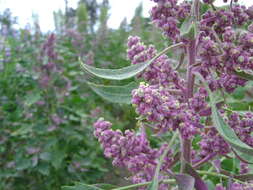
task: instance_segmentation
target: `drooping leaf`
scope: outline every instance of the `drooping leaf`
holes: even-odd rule
[[[188,174],[194,178],[195,179],[195,183],[194,186],[196,190],[208,190],[208,186],[205,183],[201,178],[197,172],[187,163],[186,162],[186,167],[185,169],[187,174]]]
[[[81,67],[83,70],[100,78],[112,80],[122,80],[127,79],[133,77],[144,70],[147,66],[151,64],[150,60],[149,62],[144,62],[142,63],[129,66],[119,69],[106,69],[96,68],[92,66],[85,64],[81,62]]]
[[[129,66],[119,69],[106,69],[96,68],[83,63],[84,62],[80,61],[82,69],[87,72],[101,78],[113,80],[122,80],[127,79],[133,77],[143,71],[148,67],[151,63],[162,55],[166,53],[170,50],[172,49],[183,45],[183,43],[178,43],[166,48],[150,60],[149,61],[134,65]]]
[[[132,90],[137,88],[138,87],[138,83],[134,82],[129,83],[128,85],[122,86],[108,86],[100,85],[88,82],[87,84],[91,87],[94,92],[95,92],[100,96],[108,101],[116,103],[121,103],[130,104],[132,96],[131,95]]]
[[[178,189],[181,190],[192,190],[194,189],[195,179],[191,176],[184,174],[175,174],[174,177],[176,180],[178,185]]]
[[[213,94],[209,88],[207,84],[203,78],[200,74],[196,73],[196,74],[201,80],[205,86],[209,93],[210,100],[212,112],[212,120],[214,125],[219,133],[224,139],[224,140],[230,144],[232,148],[236,151],[236,153],[240,154],[241,157],[247,156],[246,160],[250,158],[248,157],[251,156],[251,162],[253,159],[253,148],[252,148],[240,140],[233,130],[229,126],[224,120],[217,109],[215,100]]]

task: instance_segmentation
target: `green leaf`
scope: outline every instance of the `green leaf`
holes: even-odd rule
[[[59,169],[60,168],[64,158],[66,157],[64,156],[66,156],[64,151],[59,147],[55,148],[51,154],[51,161],[53,166],[57,169]]]
[[[253,80],[253,73],[249,73],[244,71],[235,71],[234,74],[243,79],[249,80]]]
[[[40,101],[41,96],[39,91],[35,91],[35,92],[30,93],[26,96],[25,100],[25,104],[26,106],[30,106],[37,102],[39,99]]]
[[[38,172],[42,174],[43,175],[48,176],[50,173],[50,168],[49,164],[44,162],[40,162],[38,166],[37,167]]]
[[[196,73],[196,74],[202,81],[209,93],[210,100],[212,112],[212,120],[214,125],[219,133],[224,139],[225,141],[229,143],[234,150],[244,159],[244,156],[247,156],[246,160],[249,159],[249,154],[251,157],[251,161],[253,158],[253,148],[252,148],[240,140],[235,133],[224,120],[219,113],[219,112],[216,107],[216,102],[214,98],[213,94],[209,88],[207,84],[203,78],[200,74]]]
[[[173,48],[175,48],[183,45],[183,43],[179,43],[174,45],[173,45],[165,49],[149,61],[134,65],[133,65],[119,69],[106,69],[96,68],[83,63],[84,62],[80,61],[81,67],[83,70],[98,77],[106,79],[115,80],[122,80],[127,79],[133,77],[141,72],[146,68],[155,60]]]
[[[190,18],[185,20],[182,24],[180,28],[181,37],[182,36],[186,38],[191,39],[195,38],[196,34],[196,25],[191,17]]]
[[[85,71],[94,75],[100,78],[114,80],[122,80],[127,79],[133,77],[141,72],[151,64],[151,61],[147,62],[144,62],[142,63],[129,66],[119,69],[106,69],[96,68],[88,65],[81,62],[81,68]]]
[[[18,170],[23,170],[28,168],[32,166],[32,164],[31,160],[24,158],[20,159],[17,160],[15,169]]]
[[[132,90],[137,88],[138,87],[138,83],[134,82],[132,82],[124,86],[108,86],[100,85],[88,82],[87,83],[91,88],[91,89],[95,92],[100,96],[108,101],[116,103],[121,103],[130,104],[131,102],[132,96],[131,94]]]
[[[26,135],[26,134],[31,132],[33,129],[33,125],[25,125],[23,126],[11,133],[12,136],[17,136],[22,135],[20,136]]]

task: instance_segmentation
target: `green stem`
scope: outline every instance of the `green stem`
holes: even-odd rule
[[[231,179],[232,178],[239,183],[245,184],[243,183],[246,183],[242,181],[235,178],[232,177],[234,176],[228,176],[221,174],[213,172],[207,171],[200,171],[198,170],[197,172],[202,175],[206,175],[211,176],[218,177],[226,179]]]
[[[184,45],[185,44],[181,42],[170,46],[166,48],[151,59],[150,62],[151,63],[161,56],[166,53],[172,49],[179,47]]]
[[[178,134],[178,131],[176,131],[170,141],[168,145],[163,153],[160,158],[160,160],[156,168],[154,179],[155,180],[157,180],[158,182],[159,173],[163,162],[165,157],[168,153],[171,147],[178,136],[179,132]]]

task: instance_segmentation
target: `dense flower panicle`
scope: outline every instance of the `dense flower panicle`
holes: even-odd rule
[[[201,157],[205,157],[208,155],[215,153],[222,155],[224,155],[230,152],[230,147],[225,141],[218,133],[216,129],[213,127],[209,127],[211,128],[206,128],[202,134],[201,133],[202,138],[200,142],[199,141],[200,150],[201,148],[200,155]]]
[[[163,153],[167,145],[163,145],[160,149],[155,149],[151,148],[144,132],[137,136],[133,131],[126,130],[123,134],[119,129],[115,131],[111,129],[111,123],[101,118],[94,124],[95,131],[94,134],[98,139],[104,149],[105,156],[109,158],[113,158],[113,164],[117,166],[126,167],[134,175],[132,179],[134,183],[140,182],[144,182],[152,180],[158,160]],[[172,161],[172,151],[169,151],[165,158],[162,168],[163,170],[167,169]]]
[[[252,147],[253,147],[253,134],[252,136],[253,128],[253,114],[249,112],[241,116],[240,115],[236,113],[232,113],[229,118],[228,121],[228,123],[235,132],[240,139],[247,144]]]
[[[132,91],[132,102],[136,107],[137,113],[147,118],[147,121],[154,122],[154,126],[159,133],[163,133],[170,130],[174,130],[179,129],[181,132],[184,138],[190,138],[199,133],[199,129],[203,127],[200,123],[200,116],[193,110],[190,107],[187,103],[183,102],[182,96],[176,97],[170,93],[170,90],[158,85],[150,85],[142,83],[137,90]],[[198,100],[196,100],[197,103],[194,105],[197,110],[198,104]]]

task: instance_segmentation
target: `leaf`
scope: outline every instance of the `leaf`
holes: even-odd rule
[[[208,190],[208,186],[205,183],[201,178],[197,172],[187,163],[186,162],[186,167],[185,169],[187,174],[188,174],[193,177],[194,177],[195,181],[195,182],[194,186],[196,190]]]
[[[253,152],[253,148],[252,148],[240,140],[235,133],[228,125],[223,119],[219,113],[216,107],[216,103],[214,99],[213,94],[209,88],[207,84],[203,78],[200,74],[196,73],[196,77],[197,75],[201,80],[205,86],[209,93],[210,100],[212,112],[212,120],[214,125],[219,133],[224,139],[225,141],[229,143],[234,150],[244,158],[244,156],[247,156],[246,160],[250,158],[247,157],[250,155],[252,160]]]
[[[182,24],[180,28],[180,32],[181,36],[186,38],[191,39],[195,38],[196,34],[196,24],[194,22],[193,18],[189,17],[191,18],[185,20]]]
[[[64,186],[63,185],[62,190],[104,190],[95,186],[85,184],[79,183],[75,183],[75,185],[73,186]]]
[[[234,74],[243,79],[248,80],[253,80],[253,73],[249,73],[244,71],[235,71]]]
[[[174,177],[176,180],[178,184],[178,189],[181,190],[192,190],[194,189],[194,185],[195,181],[193,177],[185,174],[175,174]]]
[[[39,165],[37,167],[38,172],[42,174],[43,175],[48,176],[50,173],[50,168],[49,164],[45,163],[46,162],[43,162],[39,163]]]
[[[96,68],[92,66],[85,64],[81,61],[80,60],[81,67],[83,70],[98,77],[106,79],[115,80],[122,80],[130,78],[138,74],[143,71],[146,68],[155,60],[173,48],[175,48],[183,45],[183,43],[177,43],[179,44],[175,44],[166,48],[150,60],[149,61],[134,65],[129,66],[119,69],[106,69]]]
[[[130,78],[136,75],[141,72],[148,66],[152,63],[150,61],[148,62],[144,62],[142,63],[129,66],[119,69],[106,69],[96,68],[92,66],[85,64],[81,62],[81,68],[85,71],[94,75],[100,78],[114,80],[122,80]]]
[[[64,158],[66,157],[64,156],[66,156],[64,151],[59,147],[58,147],[54,148],[54,149],[51,154],[51,162],[53,166],[57,169],[59,169],[60,168]]]
[[[25,125],[21,127],[15,131],[11,133],[12,136],[27,135],[25,134],[29,133],[33,131],[33,125]]]
[[[35,91],[35,92],[30,93],[26,96],[25,100],[25,104],[26,106],[30,106],[34,104],[35,103],[40,100],[41,96],[39,91]]]
[[[24,170],[32,166],[32,164],[31,160],[23,158],[18,160],[17,160],[15,169],[18,170]]]
[[[91,87],[94,92],[95,92],[100,96],[108,101],[115,103],[121,103],[130,104],[131,102],[132,96],[131,94],[132,90],[137,88],[138,87],[138,83],[134,82],[132,82],[124,86],[108,86],[100,85],[88,82],[87,84]]]

